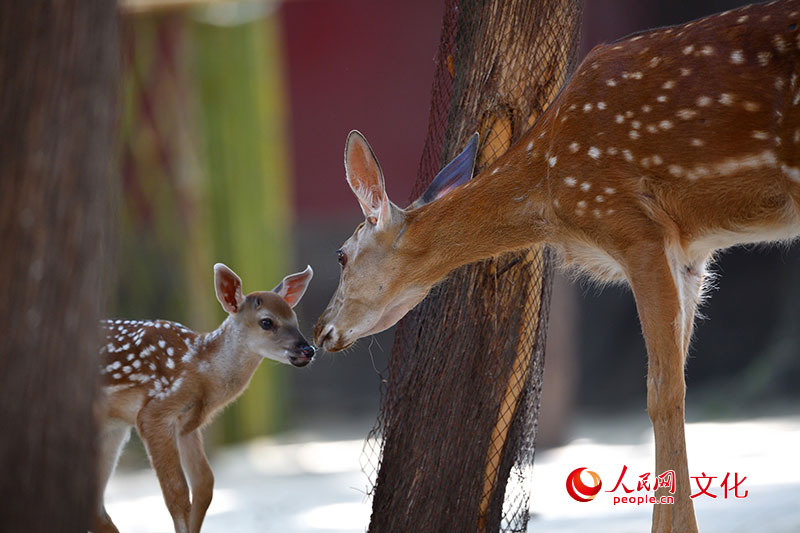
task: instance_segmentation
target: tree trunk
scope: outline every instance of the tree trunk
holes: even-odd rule
[[[0,530],[12,532],[88,531],[95,490],[93,398],[96,386],[96,330],[106,292],[106,266],[118,185],[112,164],[117,62],[116,3],[79,0],[0,3],[0,242],[0,293],[4,299],[0,312],[0,435]]]

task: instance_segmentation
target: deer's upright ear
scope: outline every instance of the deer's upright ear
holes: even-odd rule
[[[457,156],[441,170],[433,180],[426,191],[412,204],[412,208],[416,208],[431,202],[446,195],[454,189],[472,179],[479,141],[479,135],[476,131],[471,137],[467,144],[460,154]]]
[[[292,308],[298,303],[304,294],[313,276],[313,271],[309,264],[304,271],[286,276],[272,291],[281,296]]]
[[[360,132],[352,130],[347,138],[344,157],[347,181],[356,197],[368,222],[377,226],[388,221],[390,213],[390,203],[385,191],[384,177],[379,163],[367,141]]]
[[[214,267],[216,295],[224,310],[230,314],[236,313],[244,302],[244,298],[242,292],[242,283],[240,278],[228,267],[221,263],[216,263]]]

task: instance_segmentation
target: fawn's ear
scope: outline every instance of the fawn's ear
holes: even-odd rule
[[[458,156],[457,156],[442,169],[433,180],[426,191],[414,202],[411,207],[416,208],[431,202],[446,195],[454,189],[472,179],[479,141],[479,135],[476,131],[471,137],[466,146]]]
[[[388,221],[390,213],[390,203],[385,191],[384,177],[379,163],[367,141],[360,132],[353,130],[347,137],[344,156],[347,181],[358,200],[362,210],[368,222],[375,226],[379,226]]]
[[[244,298],[242,292],[242,283],[240,278],[228,267],[221,263],[216,263],[214,267],[216,295],[224,310],[230,314],[236,313],[244,302]]]
[[[286,276],[272,291],[281,296],[292,308],[298,303],[304,294],[313,276],[313,271],[309,264],[304,271]]]

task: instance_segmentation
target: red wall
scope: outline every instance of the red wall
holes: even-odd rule
[[[357,216],[360,211],[345,182],[343,164],[343,147],[347,132],[357,128],[368,138],[382,165],[390,197],[399,205],[405,206],[414,180],[426,133],[435,55],[438,49],[443,2],[427,0],[382,1],[368,0],[307,1],[283,2],[281,8],[288,72],[291,113],[289,120],[296,214],[305,220],[329,218],[333,215]]]

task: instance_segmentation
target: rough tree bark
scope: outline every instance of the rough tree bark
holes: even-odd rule
[[[0,532],[87,531],[94,492],[94,428],[92,402],[96,381],[96,327],[106,292],[105,266],[118,184],[111,161],[114,149],[114,110],[116,101],[117,41],[116,3],[111,1],[51,0],[41,2],[0,2],[0,257],[0,409]]]

